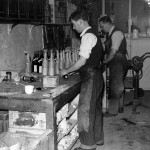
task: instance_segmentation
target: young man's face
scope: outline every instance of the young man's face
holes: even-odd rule
[[[100,26],[101,30],[102,30],[107,33],[108,31],[109,33],[109,24],[107,23],[105,23],[101,21],[100,24]]]
[[[77,31],[79,33],[83,32],[82,31],[82,28],[81,27],[82,23],[81,20],[75,21],[76,20],[71,20],[71,21],[73,25],[73,29]]]

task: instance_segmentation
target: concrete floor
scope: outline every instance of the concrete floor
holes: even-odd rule
[[[139,114],[132,114],[131,111],[132,110],[131,106],[125,106],[125,108],[124,113],[114,117],[104,118],[104,145],[102,146],[97,147],[97,150],[150,150],[150,91],[149,91],[145,93],[144,97],[141,97],[141,104],[142,105],[138,106],[137,111],[141,113]],[[126,96],[126,103],[133,99],[133,94],[132,92],[128,94]]]

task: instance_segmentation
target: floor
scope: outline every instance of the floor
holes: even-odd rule
[[[138,106],[137,111],[141,113],[139,114],[132,114],[131,109],[132,111],[132,106],[130,105],[125,107],[124,113],[114,117],[104,118],[104,144],[103,146],[99,146],[96,150],[150,150],[150,91],[146,91],[144,96],[140,98],[141,102],[141,106]],[[127,103],[128,105],[133,98],[133,92],[129,92],[131,93],[127,93],[125,102]]]

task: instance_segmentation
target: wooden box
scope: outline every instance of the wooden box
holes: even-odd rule
[[[12,133],[14,132],[5,132],[1,134],[0,135],[0,150],[49,150],[49,135],[51,132],[51,130],[46,130],[43,134],[39,135],[35,135],[23,132],[22,133],[20,132]]]
[[[11,111],[9,111],[9,132],[13,132],[20,131],[27,132],[33,134],[42,134],[46,129],[46,113],[27,112]]]
[[[51,87],[55,87],[59,86],[59,76],[44,76],[43,79],[43,86],[44,88]]]

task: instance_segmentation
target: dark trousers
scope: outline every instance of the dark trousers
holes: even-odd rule
[[[103,140],[103,128],[102,109],[102,98],[103,82],[103,78],[102,73],[98,70],[93,69],[91,68],[87,68],[87,69],[80,71],[81,81],[82,82],[80,96],[78,107],[78,124],[79,138],[81,143],[81,147],[84,149],[91,149],[96,147],[96,143]]]
[[[109,92],[108,96],[109,100],[108,112],[112,114],[118,114],[118,109],[122,107],[123,107],[123,98],[122,98],[124,90],[124,80],[127,70],[126,60],[126,56],[125,54],[117,53],[116,53],[115,57],[110,61],[108,65],[109,69]]]

